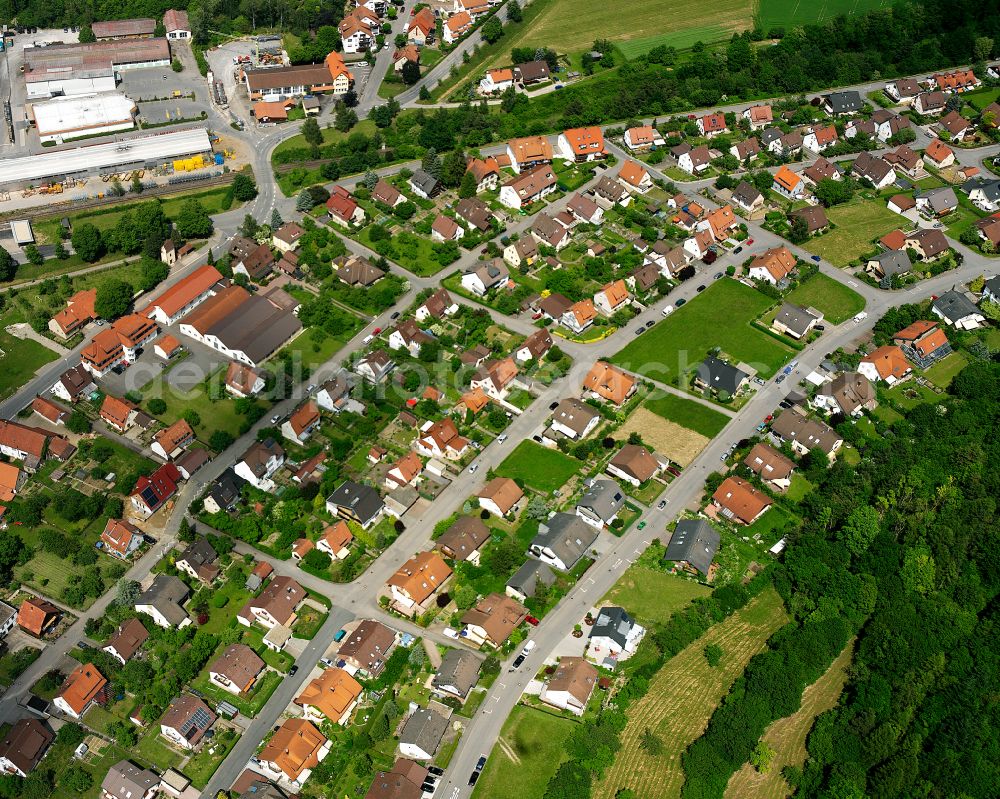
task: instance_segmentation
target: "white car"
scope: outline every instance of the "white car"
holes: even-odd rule
[[[507,440],[508,436],[507,434],[503,433],[498,436],[497,441],[500,444],[502,444]]]
[[[454,639],[458,639],[459,635],[458,631],[457,631],[452,628],[448,627],[443,630],[443,634],[447,637]]]
[[[372,341],[374,340],[374,336],[370,334],[363,339],[363,344],[367,345],[368,344]]]
[[[867,318],[868,315],[867,312],[862,311],[853,317],[853,321],[860,322]]]
[[[526,642],[522,650],[523,653],[526,654],[530,653],[535,648],[536,644],[534,640],[530,640]]]
[[[667,305],[661,312],[662,316],[666,317],[674,311],[674,307],[671,305]]]
[[[469,467],[468,471],[470,474],[475,473],[478,469],[479,468],[479,464],[478,463],[474,463]]]

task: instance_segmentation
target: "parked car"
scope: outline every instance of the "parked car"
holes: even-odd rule
[[[713,277],[714,280],[718,280],[724,277],[724,273],[722,272],[717,272]]]
[[[753,382],[758,385],[762,386],[766,385],[766,382],[762,379],[758,377],[754,377],[756,378],[753,378]]]
[[[520,667],[523,663],[526,658],[525,654],[520,654],[515,659],[512,664],[512,670]]]
[[[444,770],[437,766],[428,766],[427,769],[430,774],[437,776],[441,776],[444,774]]]
[[[661,312],[662,316],[666,317],[674,311],[674,307],[671,305],[667,305]]]
[[[817,325],[813,328],[818,332],[824,332],[827,328],[823,325]]]
[[[542,440],[541,436],[537,435],[533,435],[531,439],[537,443],[542,443]]]
[[[478,469],[479,468],[479,464],[478,463],[474,463],[469,467],[468,472],[471,474],[475,473]]]
[[[443,634],[447,637],[455,639],[459,638],[459,632],[449,627],[443,630]]]
[[[529,624],[533,626],[537,626],[540,622],[535,616],[527,615],[525,621]]]
[[[638,524],[637,529],[640,530],[644,529],[648,523],[644,520]]]
[[[821,257],[817,255],[813,255],[812,257],[811,255],[811,261],[812,260],[817,263],[821,261]]]
[[[481,772],[483,769],[487,761],[487,755],[484,754],[479,757],[476,767],[476,770]]]
[[[733,251],[734,254],[740,254],[743,250],[743,246],[737,246]]]
[[[293,664],[290,669],[289,672],[289,676],[293,676],[297,673],[298,669],[298,665]]]
[[[526,654],[531,652],[535,648],[536,644],[534,640],[530,640],[526,642],[522,651]]]
[[[647,329],[650,328],[654,325],[654,321],[650,320],[645,323],[645,326]]]
[[[390,318],[394,320],[398,318],[400,316],[400,312],[396,311],[391,314]]]
[[[342,641],[345,636],[346,638],[346,630],[340,628],[334,637],[334,642],[338,642]]]
[[[706,284],[702,284],[697,287],[696,291],[699,293],[703,292],[706,288]]]
[[[776,380],[776,383],[779,384],[784,381],[787,375],[783,374],[779,374]]]
[[[559,403],[557,400],[556,402],[552,402],[549,406],[549,410],[554,410],[558,407]]]
[[[500,444],[502,444],[507,440],[508,436],[506,433],[503,433],[498,436],[497,441]]]
[[[635,335],[638,336],[644,333],[645,331],[645,327],[641,327],[635,331]]]
[[[754,239],[751,238],[747,240],[746,245],[749,246],[754,244]]]
[[[657,505],[657,509],[661,510],[665,508],[667,502],[665,499],[660,501]]]
[[[682,298],[680,298],[676,301],[676,305],[678,308],[680,307],[686,303],[686,299]]]
[[[481,772],[477,770],[472,773],[469,779],[468,784],[470,786],[475,786],[477,782]]]

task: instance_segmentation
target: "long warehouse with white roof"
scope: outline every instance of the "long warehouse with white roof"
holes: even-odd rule
[[[127,141],[98,144],[67,150],[9,159],[0,160],[0,185],[6,189],[21,188],[36,184],[136,169],[149,168],[177,159],[211,152],[212,148],[208,133],[204,127],[133,138]]]
[[[42,143],[51,142],[59,144],[72,139],[133,129],[136,104],[122,93],[106,93],[57,98],[31,104],[28,116],[33,122]]]

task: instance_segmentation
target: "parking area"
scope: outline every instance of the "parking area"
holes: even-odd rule
[[[205,104],[200,100],[192,100],[190,94],[185,96],[164,100],[140,103],[138,107],[140,120],[147,125],[157,125],[178,120],[188,120],[199,119],[205,110]]]
[[[229,362],[224,356],[200,343],[178,335],[175,329],[171,333],[180,339],[188,354],[172,361],[165,361],[156,355],[152,344],[146,346],[137,361],[118,374],[111,372],[100,379],[102,389],[116,396],[123,396],[130,391],[138,391],[154,380],[165,380],[165,391],[186,394],[198,386],[212,373]]]

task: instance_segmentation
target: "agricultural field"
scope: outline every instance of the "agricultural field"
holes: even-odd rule
[[[548,494],[564,485],[574,476],[581,466],[580,462],[556,450],[549,449],[531,441],[522,441],[496,470],[498,475],[521,481],[527,486]]]
[[[676,612],[686,606],[694,599],[706,596],[711,593],[711,589],[692,580],[649,568],[637,562],[631,566],[602,600],[601,604],[609,604],[623,607],[642,624],[661,623],[666,621]]]
[[[662,418],[693,431],[708,438],[712,438],[720,432],[730,420],[727,416],[692,400],[688,400],[671,394],[665,394],[661,397],[647,399],[644,404],[646,408]]]
[[[800,284],[785,297],[787,301],[806,307],[814,307],[822,312],[826,321],[835,325],[842,323],[864,309],[865,301],[859,294],[840,282],[822,273],[818,273],[808,280]]]
[[[788,620],[781,599],[770,586],[747,605],[711,629],[669,661],[652,679],[648,693],[629,708],[629,721],[621,737],[622,746],[611,767],[594,787],[591,794],[594,799],[612,799],[621,788],[629,788],[644,799],[677,799],[684,777],[681,762],[681,754],[703,731],[716,706],[745,668],[751,657],[763,649],[769,637]],[[722,659],[715,668],[709,667],[703,651],[710,644],[717,644],[723,651]],[[652,755],[641,744],[649,733],[660,740],[660,754]]]
[[[850,202],[829,208],[826,215],[836,228],[806,242],[804,248],[828,261],[835,266],[843,267],[875,249],[872,241],[900,226],[900,217],[889,210],[880,199],[866,200],[859,196]]]
[[[718,347],[733,360],[747,363],[756,368],[762,377],[771,377],[792,356],[793,350],[765,333],[750,325],[774,304],[772,300],[756,290],[734,280],[728,279],[715,282],[704,292],[655,326],[644,335],[634,340],[614,356],[614,362],[630,370],[667,382],[689,371],[704,359],[712,348]]]
[[[613,434],[614,439],[622,441],[627,440],[632,431],[640,434],[644,442],[674,462],[684,467],[690,464],[709,442],[709,438],[665,419],[644,407],[639,407],[629,417]]]
[[[641,0],[630,7],[630,13],[622,15],[620,6],[595,0],[553,0],[517,45],[550,47],[561,53],[575,53],[587,50],[595,39],[606,38],[619,45],[627,58],[632,58],[662,44],[689,46],[699,39],[709,42],[728,38],[733,32],[752,27],[753,3],[749,0],[719,0],[710,4],[700,3],[695,0]],[[629,42],[622,48],[619,43]]]
[[[859,14],[875,9],[892,7],[892,0],[820,0],[816,2],[807,2],[807,0],[756,0],[755,20],[760,28],[766,31],[776,27],[789,28],[810,24],[826,22],[840,15]]]
[[[807,756],[806,739],[819,715],[835,706],[847,680],[847,671],[853,655],[853,642],[850,642],[820,678],[803,691],[801,708],[793,715],[777,720],[770,725],[761,738],[776,751],[768,773],[762,774],[747,763],[730,778],[724,795],[725,799],[784,799],[792,794],[792,790],[782,777],[782,769],[787,765],[801,767]]]
[[[498,741],[478,783],[475,795],[480,799],[506,799],[514,795],[521,799],[543,799],[550,780],[565,758],[563,744],[573,730],[575,722],[546,712],[521,705],[516,705],[505,723]]]

